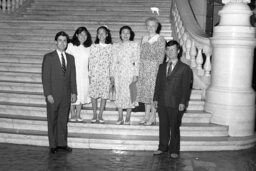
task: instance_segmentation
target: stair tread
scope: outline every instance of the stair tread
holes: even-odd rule
[[[93,139],[97,139],[97,141],[104,141],[108,140],[119,141],[125,140],[130,141],[137,141],[142,143],[144,141],[158,141],[158,136],[150,136],[130,135],[122,135],[106,134],[108,135],[100,134],[80,133],[74,133],[72,132],[68,134],[69,138],[79,138],[86,139],[84,138]],[[224,143],[228,141],[239,141],[245,139],[251,138],[251,136],[249,137],[238,138],[226,136],[222,137],[223,136],[205,137],[193,137],[181,136],[181,142],[184,141],[196,141],[194,142],[203,141],[208,141],[213,144],[220,141],[223,141]],[[47,131],[38,131],[34,130],[18,129],[0,128],[0,133],[6,133],[21,134],[32,135],[43,136],[47,136]]]
[[[87,127],[92,127],[104,129],[107,128],[114,128],[123,127],[131,129],[154,129],[159,126],[156,125],[156,126],[145,127],[144,125],[139,125],[139,123],[130,125],[117,125],[116,126],[115,121],[104,120],[107,122],[104,124],[96,124],[90,123],[90,119],[86,119],[85,122],[69,122],[70,127],[71,126],[75,126],[80,128]],[[196,128],[202,131],[204,131],[204,130],[200,128],[209,128],[209,129],[213,128],[217,128],[222,130],[226,130],[227,128],[227,126],[219,125],[211,123],[182,123],[181,128],[181,129],[188,128]],[[24,120],[28,122],[39,121],[46,121],[47,119],[47,117],[29,116],[13,115],[9,115],[0,113],[0,118],[5,119],[20,120]]]
[[[45,106],[41,105],[34,106],[24,105],[19,105],[19,109],[22,110],[31,111],[29,112],[34,111],[46,113],[46,110]],[[186,117],[195,117],[195,115],[199,115],[200,116],[202,115],[206,117],[210,117],[211,115],[211,114],[202,110],[187,110],[184,115]],[[7,108],[8,110],[15,109],[17,108],[15,104],[16,103],[9,103],[3,102],[5,103],[0,103],[0,108]],[[117,110],[109,111],[105,110],[104,113],[106,115],[116,115]],[[140,112],[132,112],[132,115],[135,116],[144,116],[145,113],[142,111]],[[91,110],[87,110],[87,107],[83,106],[82,111],[82,115],[84,110],[85,111],[87,112],[84,114],[91,114],[92,112]]]
[[[231,137],[227,136],[221,137],[217,136],[211,137],[190,137],[184,136],[186,137],[181,136],[181,145],[192,145],[191,142],[194,145],[199,145],[196,143],[201,142],[206,142],[212,145],[219,145],[215,143],[221,142],[223,146],[223,144],[227,144],[227,145],[233,142],[237,142],[252,141],[252,142],[256,141],[256,135],[252,135],[254,136],[238,137]],[[104,141],[106,144],[107,142],[106,140],[115,141],[120,141],[124,140],[131,141],[138,141],[142,143],[145,143],[142,141],[154,141],[158,142],[158,137],[156,136],[142,136],[144,137],[138,136],[133,136],[111,135],[91,134],[87,134],[71,133],[68,135],[70,139],[71,138],[93,139],[97,140],[99,144],[100,142],[98,141]],[[28,135],[26,136],[32,135],[40,137],[41,136],[47,136],[47,131],[24,130],[20,129],[19,130],[15,129],[0,128],[0,133],[18,134]],[[138,139],[138,137],[140,137],[143,139]]]

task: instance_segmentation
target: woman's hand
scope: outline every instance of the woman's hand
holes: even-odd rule
[[[114,77],[112,76],[111,75],[110,80],[111,84],[114,85]]]
[[[137,76],[133,76],[133,81],[131,82],[137,82],[138,81],[138,77]]]

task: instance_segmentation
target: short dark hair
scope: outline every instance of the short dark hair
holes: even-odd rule
[[[121,27],[119,31],[119,35],[121,40],[122,40],[121,34],[124,29],[126,29],[130,31],[130,36],[129,40],[132,41],[134,40],[135,34],[131,28],[131,27],[126,25],[122,27]]]
[[[98,27],[96,34],[95,44],[99,44],[98,32],[100,29],[104,29],[106,31],[107,35],[106,40],[105,38],[105,43],[108,44],[112,44],[112,39],[110,31],[106,26],[102,26]]]
[[[68,43],[69,41],[69,37],[67,33],[63,31],[58,32],[55,36],[55,41],[57,41],[58,37],[61,36],[62,36],[66,37]]]
[[[86,27],[79,27],[75,32],[71,40],[71,43],[76,46],[79,46],[80,44],[79,40],[78,39],[77,35],[83,32],[85,32],[87,36],[87,38],[85,42],[83,44],[84,47],[90,47],[92,43],[91,36],[91,35],[87,29]]]
[[[166,43],[166,48],[169,47],[176,45],[177,49],[179,52],[177,57],[179,60],[182,55],[183,50],[179,43],[175,40],[171,40]]]

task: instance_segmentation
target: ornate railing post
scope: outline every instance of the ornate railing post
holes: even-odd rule
[[[229,126],[229,136],[247,136],[254,135],[255,109],[255,93],[252,87],[253,57],[253,53],[256,41],[255,40],[255,28],[251,26],[249,20],[252,13],[247,4],[251,0],[224,0],[222,1],[225,5],[219,13],[220,17],[220,24],[214,28],[213,36],[211,40],[213,47],[212,68],[211,83],[206,92],[206,99],[205,110],[212,113],[212,121],[210,122]]]
[[[184,52],[184,62],[190,65],[194,72],[194,77],[193,88],[205,90],[209,84],[209,80],[211,73],[211,47],[210,40],[203,30],[199,28],[198,24],[195,20],[191,11],[190,5],[188,4],[188,0],[173,0],[172,5],[171,13],[173,33],[173,37],[178,40],[183,48]],[[206,59],[202,58],[206,55]]]

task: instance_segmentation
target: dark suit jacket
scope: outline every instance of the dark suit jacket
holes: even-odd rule
[[[61,67],[61,63],[58,56],[56,49],[55,51],[49,53],[44,56],[42,68],[42,81],[43,85],[44,95],[46,98],[48,95],[52,95],[55,101],[61,100],[62,98],[66,98],[71,99],[71,93],[73,94],[77,94],[76,78],[76,74],[74,58],[73,56],[65,52],[67,61],[67,66],[65,74],[63,72]]]
[[[158,105],[161,106],[167,107],[178,108],[179,104],[185,104],[187,107],[191,91],[191,86],[193,78],[192,71],[189,66],[185,64],[180,61],[178,61],[175,66],[170,76],[166,77],[166,71],[167,63],[161,64],[158,71],[156,83],[154,96],[153,101],[158,101]]]

